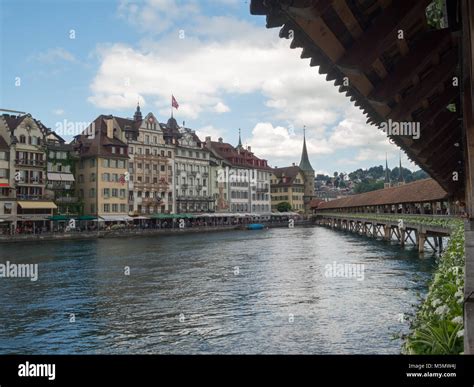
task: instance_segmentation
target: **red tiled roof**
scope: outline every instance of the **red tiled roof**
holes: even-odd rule
[[[294,181],[296,177],[302,170],[297,166],[289,166],[291,167],[273,168],[272,172],[278,180],[278,183],[271,185],[275,187],[282,186],[290,186],[295,184]],[[297,184],[305,185],[303,181]]]
[[[239,150],[230,144],[228,143],[211,141],[210,143],[212,148],[217,155],[230,162],[233,166],[238,167],[252,168],[272,170],[267,164],[267,160],[256,157],[252,152],[246,149],[242,148]]]
[[[317,209],[330,209],[356,207],[377,205],[407,203],[412,203],[433,201],[447,199],[449,194],[433,179],[429,178],[409,183],[401,186],[393,187],[350,196],[334,200],[320,204]]]

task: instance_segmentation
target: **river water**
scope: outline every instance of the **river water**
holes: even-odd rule
[[[0,263],[38,264],[38,280],[33,282],[28,278],[0,278],[0,353],[44,354],[239,353],[378,354],[400,352],[401,341],[393,336],[408,329],[407,315],[414,312],[420,293],[426,293],[426,283],[434,269],[434,257],[420,258],[416,252],[348,233],[316,227],[305,228],[260,230],[79,241],[65,241],[0,245]],[[359,264],[364,278],[327,277],[327,265]]]

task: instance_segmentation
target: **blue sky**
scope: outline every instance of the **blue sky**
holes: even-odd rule
[[[248,1],[232,0],[185,1],[165,0],[121,1],[101,0],[63,1],[37,0],[0,0],[1,75],[0,108],[29,112],[54,130],[63,122],[89,122],[101,113],[131,117],[139,100],[144,113],[151,111],[163,122],[170,117],[170,94],[174,94],[181,107],[173,113],[178,122],[195,129],[200,136],[224,137],[224,141],[237,144],[238,128],[242,128],[242,139],[258,156],[268,159],[271,166],[281,166],[300,161],[303,126],[307,128],[308,149],[314,169],[319,172],[350,171],[384,163],[386,152],[391,166],[397,166],[399,153],[376,128],[367,126],[361,113],[305,60],[299,59],[300,51],[289,49],[289,41],[278,38],[278,29],[265,29],[265,17],[250,15]],[[404,165],[413,168],[403,157]]]

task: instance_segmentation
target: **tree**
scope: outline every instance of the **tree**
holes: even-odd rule
[[[290,203],[286,202],[280,202],[277,206],[277,210],[280,212],[286,212],[291,211],[291,207]]]

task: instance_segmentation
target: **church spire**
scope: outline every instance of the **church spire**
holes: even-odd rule
[[[241,135],[241,130],[239,127],[239,141],[237,147],[238,148],[242,148]]]
[[[402,168],[401,158],[401,154],[400,152],[399,165],[399,174],[398,181],[399,183],[403,183],[404,182]]]
[[[385,177],[385,183],[390,183],[390,177],[388,165],[387,153],[386,156],[386,160]]]
[[[299,166],[303,171],[314,171],[310,163],[308,156],[306,144],[305,133],[306,127],[304,127],[304,134],[303,147],[302,151],[301,160]]]
[[[134,116],[134,120],[137,122],[141,122],[142,120],[142,114],[140,108],[139,101],[137,104],[137,108],[135,113]]]

